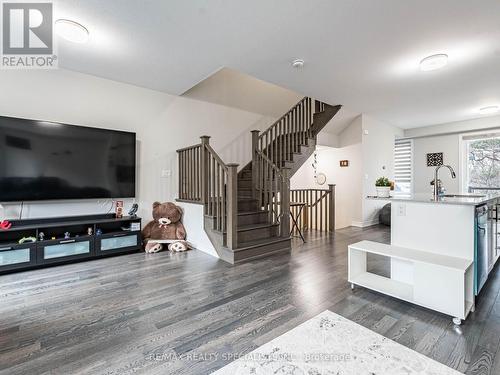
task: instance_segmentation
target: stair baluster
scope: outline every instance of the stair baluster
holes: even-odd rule
[[[290,190],[291,201],[296,202],[302,202],[306,205],[302,210],[302,214],[298,219],[298,224],[302,230],[312,230],[326,232],[333,232],[335,229],[335,184],[330,184],[328,189],[294,189]],[[298,213],[298,208],[294,208],[292,213],[296,216]]]
[[[179,201],[203,204],[205,217],[205,229],[221,258],[232,263],[249,258],[290,249],[290,177],[314,150],[317,134],[339,110],[341,106],[333,106],[305,97],[264,132],[252,131],[252,161],[238,173],[236,164],[225,164],[209,144],[210,136],[202,136],[200,144],[178,150],[179,172]],[[328,195],[328,201],[324,200],[319,192],[313,197],[313,191],[302,191],[297,193],[301,197],[308,197],[319,210],[315,215],[316,226],[334,229],[334,200],[332,190]],[[329,212],[328,218],[322,219],[326,212]]]
[[[179,201],[204,204],[204,214],[214,217],[214,230],[227,233],[226,240],[228,248],[233,249],[237,246],[237,215],[238,207],[237,198],[238,194],[237,177],[237,164],[225,164],[209,144],[210,136],[202,136],[200,144],[177,150],[179,165]]]

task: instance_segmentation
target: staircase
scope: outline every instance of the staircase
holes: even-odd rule
[[[252,131],[252,161],[238,172],[236,164],[225,164],[210,145],[208,136],[202,136],[200,144],[177,150],[179,158],[179,201],[203,204],[205,215],[204,224],[205,230],[221,258],[230,263],[264,256],[291,249],[289,208],[290,200],[290,178],[310,156],[314,151],[318,134],[339,110],[342,106],[334,106],[309,98],[305,97],[264,132]]]

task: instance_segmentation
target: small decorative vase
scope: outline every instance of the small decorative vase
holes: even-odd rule
[[[376,189],[377,193],[377,197],[382,198],[389,198],[390,196],[390,187],[383,187],[377,186]]]

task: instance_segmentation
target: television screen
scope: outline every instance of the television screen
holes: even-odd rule
[[[127,198],[135,196],[136,145],[135,133],[108,130],[49,122],[0,116],[0,202],[12,202],[63,199]]]

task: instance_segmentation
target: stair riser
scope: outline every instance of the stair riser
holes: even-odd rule
[[[239,262],[249,259],[263,257],[283,251],[291,251],[291,240],[278,237],[279,228],[277,225],[243,230],[242,226],[256,224],[268,224],[267,212],[257,212],[237,216],[237,224],[240,229],[237,236],[239,248],[233,250],[226,248],[226,236],[222,232],[213,230],[216,223],[215,218],[205,217],[205,226],[208,236],[222,259],[232,263]],[[288,142],[291,138],[282,135],[273,140],[267,151],[272,154],[272,158],[279,167],[289,167],[291,177],[306,161],[310,155],[314,152],[317,134],[321,131],[338,111],[341,106],[332,106],[322,103],[315,108],[321,108],[321,112],[314,114],[311,130],[294,137],[301,140],[300,145],[295,145],[291,148]],[[243,213],[260,210],[257,200],[253,199],[259,194],[254,192],[252,178],[252,166],[250,162],[239,172],[237,177],[238,199],[237,208],[238,212]],[[253,241],[258,241],[258,245],[251,245]]]
[[[241,190],[251,190],[253,186],[252,185],[252,181],[250,180],[238,180],[238,189]]]
[[[244,225],[253,224],[266,223],[267,221],[267,212],[262,212],[260,213],[249,214],[243,215],[239,215],[238,218],[238,225]]]
[[[291,251],[291,241],[282,241],[284,242],[274,243],[268,244],[242,251],[238,251],[234,253],[233,262],[240,262],[246,260],[246,259],[262,257],[275,253],[283,251]]]
[[[252,174],[251,170],[249,171],[243,171],[238,177],[242,179],[250,179],[252,178]]]
[[[252,192],[242,192],[238,194],[238,198],[242,199],[246,199],[253,198]]]
[[[241,212],[256,211],[258,210],[257,203],[256,201],[239,201],[238,204],[238,211]]]
[[[251,241],[270,238],[278,235],[278,229],[277,225],[272,227],[267,227],[254,229],[243,231],[238,232],[238,243],[246,242]]]
[[[252,195],[253,191],[253,189],[248,187],[239,187],[238,190],[238,195],[246,195],[244,196]]]

